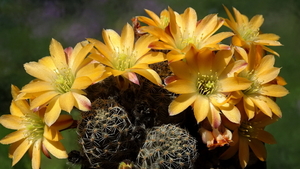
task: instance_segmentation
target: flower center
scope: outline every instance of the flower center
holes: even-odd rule
[[[238,129],[239,135],[249,138],[257,138],[257,132],[258,134],[257,130],[263,130],[260,128],[254,128],[254,126],[255,122],[242,122],[239,128]]]
[[[251,86],[247,89],[242,91],[245,95],[249,95],[257,93],[261,90],[261,83],[258,81],[256,76],[255,75],[254,71],[249,71],[251,72],[245,73],[243,76],[243,72],[241,75],[249,80],[253,82],[252,83]]]
[[[35,141],[43,137],[44,129],[45,124],[43,120],[38,114],[34,113],[28,113],[23,117],[23,121],[22,122],[26,127],[25,137],[26,137],[31,141]]]
[[[168,25],[170,21],[169,17],[165,16],[162,16],[160,20],[161,20],[161,23],[160,28],[165,29]]]
[[[199,72],[198,74],[196,86],[198,90],[199,94],[204,95],[208,95],[212,93],[216,90],[217,86],[217,81],[218,79],[216,75],[201,75]]]
[[[246,41],[252,41],[256,40],[259,34],[259,29],[254,29],[250,27],[252,26],[247,24],[240,26],[238,29],[238,31],[241,37]]]
[[[56,74],[56,79],[54,80],[54,84],[57,91],[62,94],[70,91],[72,86],[75,79],[74,75],[72,73],[70,68],[63,68],[61,69],[57,69],[54,71]]]
[[[135,63],[136,59],[135,60],[136,56],[135,52],[129,52],[129,50],[123,51],[118,52],[118,50],[115,50],[116,52],[114,59],[115,59],[115,65],[114,65],[117,70],[123,71],[127,69],[132,67]]]

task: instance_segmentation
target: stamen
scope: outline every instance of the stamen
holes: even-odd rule
[[[24,117],[22,122],[26,127],[25,138],[26,136],[29,140],[34,142],[35,141],[43,137],[44,129],[45,124],[44,123],[42,119],[43,118],[40,118],[38,114],[34,113],[27,113]]]
[[[197,82],[197,86],[196,86],[198,90],[199,93],[203,95],[207,95],[211,94],[216,90],[217,86],[217,81],[218,77],[215,75],[202,75],[199,73],[198,72]]]
[[[54,83],[56,90],[60,93],[65,93],[69,92],[74,82],[75,78],[73,74],[72,73],[70,68],[63,68],[59,70],[57,68],[54,72],[56,73],[56,80],[55,78]]]
[[[239,27],[238,31],[242,38],[246,41],[252,41],[256,40],[259,34],[259,29],[258,29],[255,30],[251,28],[251,25],[243,25]]]

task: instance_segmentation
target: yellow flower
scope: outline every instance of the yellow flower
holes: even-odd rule
[[[272,98],[277,97],[282,97],[288,94],[288,90],[283,86],[278,84],[274,84],[273,81],[277,78],[281,68],[274,67],[275,59],[273,55],[268,55],[264,56],[261,60],[257,58],[253,52],[250,52],[249,56],[250,60],[247,68],[240,72],[238,76],[246,78],[252,82],[251,86],[247,89],[242,91],[244,108],[247,115],[249,119],[252,119],[255,115],[258,109],[262,111],[266,116],[272,117],[273,112],[277,117],[282,117],[282,114],[280,108],[274,101]]]
[[[233,131],[233,139],[232,137],[233,142],[230,143],[230,147],[220,156],[220,158],[226,160],[232,157],[238,152],[239,159],[241,167],[244,168],[248,165],[249,159],[249,146],[255,155],[260,161],[266,161],[267,152],[264,143],[270,144],[274,144],[277,142],[272,135],[268,132],[264,130],[265,126],[274,123],[279,118],[274,116],[273,118],[264,115],[263,113],[259,112],[257,114],[254,118],[248,121],[244,113],[241,109],[242,116],[242,120],[239,126],[232,124],[227,123],[228,127]]]
[[[228,66],[232,56],[232,51],[220,51],[216,54],[208,49],[207,50],[198,52],[192,47],[185,56],[186,62],[183,61],[171,62],[170,67],[175,76],[167,78],[165,81],[167,84],[165,88],[170,91],[180,95],[170,103],[169,108],[169,115],[175,115],[185,110],[190,105],[193,107],[194,115],[198,123],[202,121],[207,117],[213,128],[219,127],[221,120],[220,114],[222,114],[231,121],[235,123],[240,123],[240,114],[237,108],[228,102],[228,97],[232,91],[243,90],[248,88],[251,84],[247,79],[239,77],[228,77],[228,74],[234,74],[230,68],[237,67],[239,62],[235,62]]]
[[[61,159],[62,158],[67,158],[67,154],[63,146],[60,142],[62,136],[59,131],[68,128],[73,122],[73,118],[69,115],[61,115],[53,125],[49,127],[45,124],[44,119],[44,108],[36,112],[31,111],[27,100],[19,100],[17,101],[13,100],[10,107],[11,115],[2,115],[0,118],[0,122],[4,127],[18,131],[9,134],[2,139],[0,141],[1,144],[11,144],[9,151],[9,157],[12,158],[12,166],[14,166],[23,156],[28,150],[31,156],[33,169],[39,169],[41,160],[40,151],[42,150],[46,156],[50,157],[48,151],[56,157]],[[12,85],[12,91],[13,99],[15,99],[19,93],[19,89]]]
[[[171,50],[167,56],[169,61],[176,61],[182,59],[186,53],[192,45],[197,49],[205,48],[209,48],[213,50],[224,48],[228,48],[228,46],[218,44],[224,39],[233,35],[233,33],[229,32],[223,32],[213,35],[223,24],[224,20],[217,17],[217,14],[212,14],[205,17],[199,21],[197,19],[197,14],[194,9],[189,7],[185,10],[183,14],[179,14],[175,12],[170,8],[169,9],[170,22],[169,23],[169,29],[165,30],[155,26],[149,26],[140,28],[142,32],[147,32],[159,38],[160,41],[153,42],[150,46],[151,48],[161,50]]]
[[[26,98],[26,95],[35,95],[31,103],[31,110],[47,105],[48,105],[45,114],[45,123],[50,126],[58,119],[61,109],[70,112],[74,106],[83,111],[89,110],[91,104],[88,98],[84,96],[85,92],[83,90],[94,83],[99,81],[104,71],[104,66],[98,63],[93,63],[91,58],[86,58],[87,55],[93,47],[92,43],[84,46],[80,43],[77,44],[74,49],[68,48],[64,51],[60,43],[53,39],[52,40],[50,46],[50,52],[51,56],[44,57],[37,62],[31,62],[24,64],[25,69],[27,73],[37,78],[38,79],[26,85],[22,88],[20,97],[18,99]]]
[[[151,17],[151,19],[147,17],[143,16],[138,16],[137,18],[139,21],[144,23],[150,26],[154,26],[162,29],[165,29],[168,25],[170,21],[170,19],[169,12],[165,9],[160,13],[160,17],[158,16],[153,12],[149,10],[145,9],[146,13]]]
[[[251,44],[258,45],[262,46],[263,49],[276,55],[279,56],[279,54],[273,50],[265,46],[265,45],[270,46],[279,46],[283,45],[281,43],[277,41],[280,37],[277,35],[270,33],[268,33],[264,34],[260,33],[260,28],[264,21],[264,19],[262,15],[257,15],[251,18],[250,22],[248,18],[248,17],[242,14],[235,8],[233,8],[233,13],[234,11],[235,19],[232,15],[228,9],[224,6],[226,12],[229,18],[230,19],[225,19],[226,23],[224,25],[230,28],[235,34],[232,38],[232,41],[233,45],[238,46],[249,49],[251,45]]]
[[[107,30],[103,30],[103,39],[105,44],[97,40],[89,38],[87,39],[92,43],[94,43],[96,48],[90,56],[90,58],[94,59],[107,66],[106,70],[112,73],[113,76],[121,76],[127,79],[136,84],[140,84],[135,73],[139,74],[143,76],[152,82],[158,85],[161,85],[161,80],[158,74],[147,65],[159,62],[164,61],[164,57],[163,53],[157,52],[149,52],[150,48],[147,46],[152,42],[157,40],[157,38],[153,36],[149,35],[144,35],[139,38],[135,43],[134,38],[134,32],[132,27],[127,23],[122,30],[121,37],[115,31],[110,29]]]

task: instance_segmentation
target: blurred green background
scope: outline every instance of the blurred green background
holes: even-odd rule
[[[243,0],[229,0],[225,1],[215,0],[129,0],[68,0],[61,1],[57,0],[0,0],[0,93],[0,105],[1,109],[0,114],[9,114],[9,106],[11,101],[10,90],[10,85],[13,84],[21,88],[33,78],[26,74],[23,68],[23,64],[30,61],[36,61],[45,56],[49,55],[49,45],[51,38],[54,38],[62,43],[64,47],[73,46],[78,42],[88,37],[95,38],[101,40],[101,32],[103,28],[108,29],[113,29],[119,32],[125,23],[130,21],[133,16],[140,15],[147,16],[143,9],[145,8],[158,13],[169,6],[179,13],[183,12],[186,7],[193,7],[197,12],[199,19],[211,13],[217,13],[222,17],[227,17],[221,4],[226,5],[230,10],[232,6],[250,18],[257,14],[262,14],[266,20],[260,30],[266,33],[275,33],[281,37],[280,42],[285,45],[281,47],[272,48],[280,54],[276,61],[276,67],[282,67],[280,75],[284,77],[289,84],[285,86],[291,93],[285,97],[280,99],[277,102],[282,109],[283,118],[266,129],[276,137],[278,143],[274,145],[267,145],[268,154],[267,163],[268,169],[295,169],[300,168],[299,158],[300,152],[300,97],[299,76],[300,50],[299,44],[300,32],[300,1],[294,0],[276,1],[278,0],[253,0],[249,1]],[[59,160],[54,157],[50,160],[43,157],[41,169],[69,169],[79,168],[79,166],[67,163],[67,160]],[[77,147],[75,129],[63,132],[64,138],[63,143],[69,151]],[[8,145],[0,145],[0,168],[3,169],[11,168],[11,159],[8,158]],[[12,168],[17,169],[27,169],[31,168],[30,159],[26,154],[19,163]],[[0,138],[13,131],[0,126]]]

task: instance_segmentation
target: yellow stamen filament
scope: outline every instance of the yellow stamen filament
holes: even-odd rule
[[[23,118],[22,124],[23,123],[24,124],[26,128],[25,137],[27,137],[29,140],[34,142],[35,141],[43,137],[44,129],[45,124],[44,123],[42,119],[40,118],[38,114],[34,113],[27,113]]]
[[[256,40],[259,34],[259,29],[255,29],[251,28],[251,25],[243,25],[239,27],[238,31],[241,37],[246,41],[252,41]]]
[[[56,90],[60,93],[66,93],[70,91],[75,79],[74,75],[72,73],[70,68],[63,68],[59,70],[55,70],[56,76],[56,80],[55,78],[54,83]]]
[[[258,132],[260,130],[262,130],[262,128],[258,128],[256,127],[255,129],[254,124],[255,126],[256,122],[242,122],[238,130],[239,131],[239,135],[246,137],[250,139],[253,138],[257,138]]]
[[[199,72],[198,74],[196,86],[198,90],[199,94],[203,95],[207,95],[211,94],[216,90],[217,86],[217,78],[218,80],[217,76],[213,75],[201,75]]]

